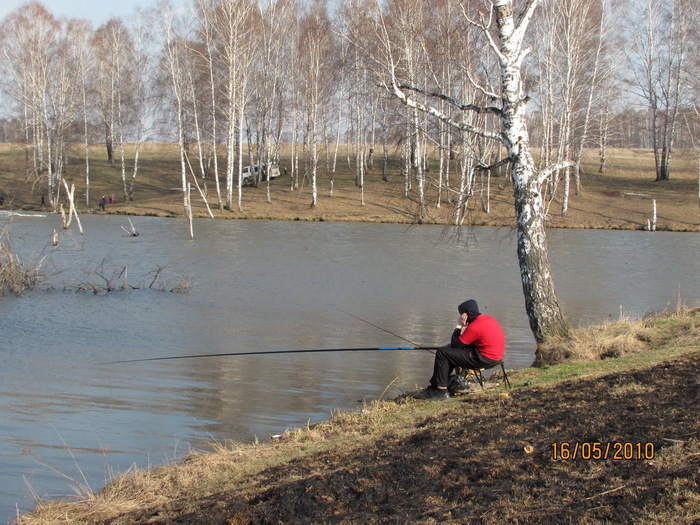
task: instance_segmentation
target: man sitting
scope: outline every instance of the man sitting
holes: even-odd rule
[[[494,317],[479,313],[477,302],[471,298],[458,306],[460,317],[453,332],[450,345],[437,350],[435,357],[433,374],[428,387],[414,396],[418,399],[427,399],[433,401],[439,401],[449,398],[448,386],[450,379],[450,374],[455,367],[470,369],[489,368],[502,360],[505,346],[505,337],[501,327]]]

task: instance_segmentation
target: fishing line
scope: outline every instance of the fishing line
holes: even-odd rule
[[[368,324],[389,334],[400,339],[409,343],[418,349],[433,350],[438,349],[431,347],[427,348],[420,345],[406,338],[391,331],[353,314],[336,307],[340,311],[358,320]]]

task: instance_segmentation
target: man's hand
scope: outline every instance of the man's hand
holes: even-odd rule
[[[459,319],[455,328],[462,328],[468,324],[468,314],[466,313],[462,313],[464,314],[461,314]]]

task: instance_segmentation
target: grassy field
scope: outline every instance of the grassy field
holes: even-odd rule
[[[471,393],[438,403],[418,401],[408,396],[372,403],[360,411],[339,413],[328,421],[309,428],[290,429],[282,439],[262,444],[216,443],[208,451],[194,452],[181,463],[123,475],[95,495],[77,487],[76,501],[52,501],[19,518],[19,525],[97,524],[221,524],[394,523],[547,524],[576,523],[697,524],[700,513],[700,421],[697,416],[697,400],[700,395],[700,309],[684,309],[643,321],[623,321],[576,331],[577,350],[560,363],[510,373],[512,388],[473,389]],[[601,360],[599,348],[616,339],[617,356]],[[625,335],[634,344],[620,344]]]
[[[553,228],[646,229],[652,214],[652,202],[657,201],[657,230],[700,231],[700,201],[698,197],[697,160],[693,151],[678,151],[674,158],[674,170],[670,181],[655,182],[652,152],[645,150],[615,150],[610,153],[607,173],[599,174],[595,152],[584,159],[581,191],[571,196],[568,215],[562,216],[560,192],[550,201],[548,223]],[[339,158],[333,189],[333,195],[329,197],[330,179],[324,164],[319,168],[318,205],[311,208],[311,190],[308,180],[298,189],[292,191],[288,175],[271,181],[271,202],[267,202],[265,186],[243,189],[242,211],[238,211],[234,194],[234,210],[220,210],[216,198],[215,184],[212,178],[203,182],[211,209],[217,218],[258,219],[450,224],[452,220],[453,206],[444,193],[438,208],[436,184],[437,160],[431,163],[426,190],[427,216],[418,218],[417,188],[415,183],[408,198],[404,197],[404,181],[397,158],[391,160],[388,181],[382,181],[378,159],[366,178],[364,187],[360,188],[354,184],[354,171],[344,152]],[[108,206],[107,213],[181,217],[184,213],[182,194],[172,189],[182,186],[177,150],[171,145],[146,144],[142,149],[132,202],[124,202],[120,167],[109,167],[103,147],[93,147],[91,163],[90,203],[85,202],[85,168],[80,147],[76,146],[69,157],[66,179],[76,185],[76,196],[80,211],[97,212],[101,194],[117,196],[117,203]],[[23,151],[19,145],[1,144],[0,149],[0,194],[5,200],[4,209],[37,209],[46,190],[46,180],[25,174]],[[494,176],[490,183],[490,213],[483,212],[480,185],[470,201],[467,224],[509,226],[514,224],[512,188],[507,178]],[[193,212],[195,216],[209,216],[204,201],[198,194],[193,194]],[[281,168],[289,167],[289,158],[282,157]],[[225,158],[220,161],[220,171],[225,172]],[[127,167],[127,177],[131,176],[131,162]],[[127,159],[132,158],[133,152],[127,151]]]

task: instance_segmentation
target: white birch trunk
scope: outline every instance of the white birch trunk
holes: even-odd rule
[[[311,207],[316,207],[318,203],[317,173],[318,169],[318,141],[317,137],[318,115],[318,86],[319,80],[318,76],[321,72],[316,69],[311,70],[313,78],[311,81],[312,86],[311,91],[306,95],[309,97],[310,111],[307,117],[309,120],[309,142],[311,161]]]
[[[205,7],[202,11],[203,17],[204,35],[207,48],[207,64],[210,96],[211,100],[210,114],[211,122],[211,146],[213,150],[214,178],[219,211],[223,211],[224,207],[224,202],[222,197],[218,162],[217,147],[217,115],[218,111],[217,104],[217,83],[215,79],[214,52],[213,54],[214,40],[212,23],[210,11]]]
[[[406,119],[406,128],[407,132],[405,137],[404,146],[404,167],[405,171],[404,188],[404,198],[409,198],[411,187],[411,146],[412,136],[411,123],[410,119]]]
[[[461,226],[466,217],[466,213],[469,201],[472,191],[472,185],[473,171],[471,163],[471,157],[464,155],[465,151],[461,156],[460,169],[460,178],[458,198],[453,213],[453,226]]]
[[[86,71],[87,66],[85,62],[86,59],[84,53],[80,53],[80,64],[82,76],[81,89],[81,93],[83,109],[84,144],[85,164],[85,203],[88,208],[90,205],[90,162],[89,139],[88,107],[86,82],[87,84]]]
[[[418,215],[419,219],[423,219],[427,214],[426,209],[423,165],[421,144],[418,119],[418,110],[414,109],[413,113],[414,121],[414,130],[416,134],[415,140],[414,161],[414,165],[416,170],[416,174],[419,194],[419,210]]]
[[[185,207],[189,225],[189,229],[190,239],[194,239],[193,222],[193,218],[191,202],[191,184],[186,184],[185,196],[184,201],[185,199]]]
[[[239,212],[243,212],[242,201],[242,184],[243,162],[243,128],[244,112],[243,103],[241,102],[238,112],[237,123],[236,127],[237,131],[236,135],[237,153],[237,166],[238,170],[237,183],[237,208]]]
[[[600,116],[599,125],[599,166],[598,173],[605,173],[607,169],[607,147],[609,124],[610,120],[609,115],[610,101],[610,97],[606,95],[603,109]]]
[[[557,299],[548,256],[545,226],[545,208],[542,188],[546,173],[538,173],[530,149],[526,118],[526,102],[522,92],[521,64],[528,51],[521,49],[528,22],[539,0],[528,0],[517,24],[513,15],[512,0],[494,0],[493,4],[497,16],[499,43],[498,49],[501,66],[503,109],[503,133],[512,163],[517,229],[517,250],[526,307],[531,329],[538,344],[551,336],[568,333],[569,328],[563,317]]]
[[[340,136],[342,124],[343,108],[344,107],[343,102],[339,100],[338,105],[338,116],[334,148],[332,160],[331,177],[329,185],[329,196],[333,197],[334,182],[337,165],[337,160],[339,148],[340,140]]]

